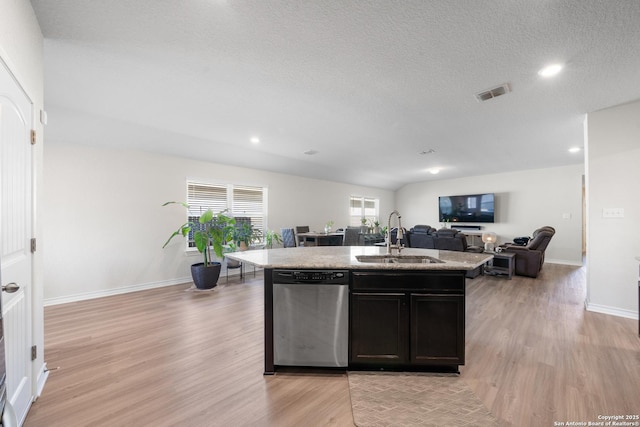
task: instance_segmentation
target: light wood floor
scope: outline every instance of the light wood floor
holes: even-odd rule
[[[57,426],[353,426],[348,385],[345,373],[279,373],[274,376],[263,376],[263,310],[262,277],[241,282],[238,278],[222,283],[212,292],[187,292],[188,284],[45,308],[45,357],[51,373],[41,397],[34,403],[25,423],[26,427]],[[555,422],[598,421],[598,415],[640,414],[640,342],[636,321],[584,311],[584,270],[576,267],[546,264],[539,279],[482,277],[467,281],[467,314],[466,365],[461,368],[463,378],[504,427],[553,426]]]

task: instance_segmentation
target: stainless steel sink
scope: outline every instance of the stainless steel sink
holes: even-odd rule
[[[437,263],[445,263],[443,261],[433,257],[425,255],[356,255],[356,259],[360,262],[369,263],[379,263],[392,264],[396,263],[403,264],[414,264]]]

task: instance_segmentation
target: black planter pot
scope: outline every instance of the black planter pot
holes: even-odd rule
[[[221,270],[221,262],[211,262],[205,268],[204,263],[199,263],[191,265],[191,274],[196,288],[201,289],[211,289],[215,287],[219,278]]]

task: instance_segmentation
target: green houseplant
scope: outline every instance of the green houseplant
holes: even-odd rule
[[[325,225],[324,230],[326,234],[330,233],[332,229],[334,222],[333,220],[329,220]]]
[[[272,230],[267,230],[265,234],[265,240],[266,246],[270,249],[272,249],[274,243],[282,243],[282,239],[280,235],[276,232]]]
[[[262,236],[261,231],[253,226],[250,222],[237,222],[237,220],[232,233],[233,236],[231,241],[228,246],[228,252],[234,252],[237,250],[243,251],[248,250],[251,244],[254,243],[259,242]],[[227,268],[238,268],[241,264],[241,262],[226,257]]]
[[[235,222],[234,218],[230,217],[225,214],[227,209],[215,214],[210,208],[199,217],[197,222],[193,221],[189,221],[183,224],[175,231],[171,235],[162,247],[165,248],[175,236],[181,236],[188,238],[191,233],[197,250],[203,255],[203,262],[194,264],[191,267],[192,278],[196,287],[200,289],[210,289],[216,286],[221,270],[221,263],[213,260],[212,253],[219,258],[223,257],[224,246],[232,240]],[[188,209],[188,204],[181,202],[166,202],[163,206],[174,204],[179,204]]]
[[[389,237],[387,234],[388,229],[387,226],[382,226],[380,229],[380,233],[382,234],[385,239],[385,243]]]
[[[248,222],[242,222],[244,223],[238,224],[234,227],[233,236],[233,242],[237,245],[240,250],[245,250],[249,248],[252,243],[256,243],[261,241],[262,235],[261,231]]]

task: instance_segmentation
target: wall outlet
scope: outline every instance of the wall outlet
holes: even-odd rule
[[[571,213],[563,213],[562,216],[563,219],[571,219]]]
[[[624,216],[624,209],[622,208],[604,208],[602,214],[603,218],[623,218]]]

